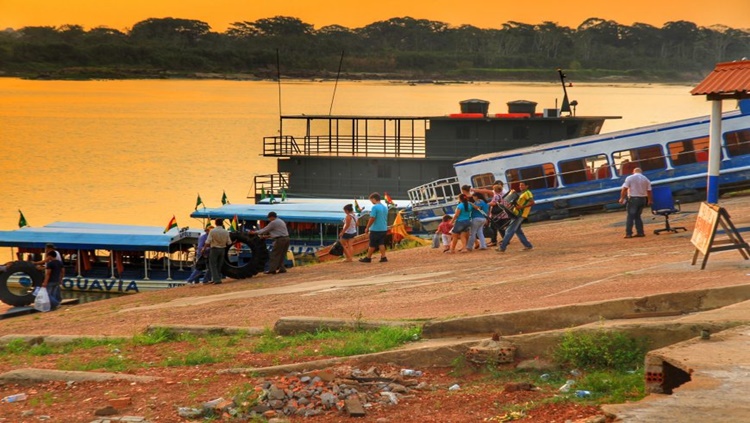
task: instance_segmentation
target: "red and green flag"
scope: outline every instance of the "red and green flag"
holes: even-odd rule
[[[19,216],[18,227],[21,228],[25,226],[29,226],[25,217],[20,209],[17,211],[19,212]]]
[[[395,205],[393,202],[392,198],[390,196],[386,191],[384,194],[384,197],[386,204],[390,206]]]
[[[229,230],[232,232],[237,232],[238,230],[238,218],[235,214],[231,222]]]
[[[163,232],[164,233],[166,233],[173,228],[178,228],[178,225],[175,216],[173,215],[169,222],[166,226]]]

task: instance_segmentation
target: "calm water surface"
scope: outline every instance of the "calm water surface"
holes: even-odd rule
[[[218,206],[224,189],[232,203],[245,202],[254,175],[275,172],[275,160],[261,157],[262,137],[276,135],[279,121],[279,86],[272,82],[167,80],[107,81],[29,81],[0,77],[0,187],[4,201],[0,211],[0,230],[16,229],[20,207],[31,226],[40,226],[59,220],[163,226],[174,213],[180,226],[199,226],[199,222],[190,218],[198,192],[208,207]],[[408,86],[402,83],[378,82],[341,82],[336,91],[332,114],[404,115],[443,115],[458,112],[458,102],[472,97],[490,100],[490,113],[506,113],[508,101],[524,99],[538,102],[538,110],[554,107],[563,97],[558,84],[488,83]],[[606,84],[575,84],[569,90],[570,99],[579,101],[578,114],[623,116],[622,120],[605,122],[604,132],[708,114],[711,106],[702,98],[689,95],[690,85]],[[325,114],[330,111],[334,82],[285,82],[281,90],[283,114]],[[725,110],[736,106],[725,103]]]

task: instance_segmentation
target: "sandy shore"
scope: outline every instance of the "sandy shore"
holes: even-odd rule
[[[438,319],[500,312],[735,285],[747,283],[750,264],[736,251],[712,254],[705,270],[690,265],[694,251],[690,239],[699,203],[685,204],[681,215],[672,216],[673,225],[688,227],[688,233],[653,235],[653,230],[663,226],[663,217],[653,219],[649,211],[643,213],[647,236],[643,238],[623,239],[625,213],[621,211],[526,225],[524,230],[535,248],[527,253],[516,239],[504,254],[491,250],[449,255],[428,247],[388,252],[389,263],[329,263],[294,268],[284,275],[260,275],[248,280],[234,281],[219,286],[183,287],[152,293],[144,293],[63,308],[53,313],[29,315],[0,321],[0,334],[18,333],[51,334],[134,335],[152,324],[182,324],[248,326],[271,326],[281,316],[310,316],[355,319]],[[739,197],[721,201],[739,228],[750,225],[750,197]]]

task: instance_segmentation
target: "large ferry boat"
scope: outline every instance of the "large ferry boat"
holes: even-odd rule
[[[371,192],[387,192],[394,198],[407,198],[408,189],[432,180],[454,176],[453,163],[477,155],[599,134],[606,119],[619,119],[619,116],[580,116],[575,113],[577,102],[568,100],[566,78],[562,71],[558,71],[563,90],[562,105],[538,111],[536,102],[524,100],[509,101],[507,112],[489,113],[490,102],[479,99],[460,101],[460,113],[441,116],[364,116],[342,115],[281,115],[278,135],[265,137],[263,141],[263,156],[277,158],[277,173],[255,176],[254,181],[254,196],[257,202],[265,195],[272,193],[278,198],[284,193],[294,197],[359,199]]]
[[[453,214],[460,185],[488,188],[496,181],[502,181],[516,191],[520,182],[525,182],[533,192],[535,200],[533,220],[566,215],[570,210],[602,207],[617,202],[624,179],[638,166],[651,181],[653,186],[667,186],[675,193],[686,192],[695,193],[706,188],[710,121],[708,116],[688,119],[508,151],[480,155],[455,163],[455,176],[415,187],[409,191],[410,202],[414,213],[424,226],[431,228],[446,214]],[[743,100],[740,109],[722,114],[720,190],[724,192],[750,186],[750,102]]]

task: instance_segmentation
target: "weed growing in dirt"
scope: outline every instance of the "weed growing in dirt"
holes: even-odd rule
[[[254,348],[254,352],[263,353],[271,353],[288,349],[304,347],[308,344],[314,344],[326,341],[316,349],[304,348],[302,354],[317,353],[332,356],[347,356],[385,351],[415,340],[419,339],[422,330],[417,327],[382,327],[376,330],[344,330],[340,331],[322,330],[315,333],[305,333],[286,337],[278,336],[270,330],[265,331]]]
[[[168,328],[156,327],[157,328],[152,328],[142,334],[137,334],[133,336],[132,341],[135,345],[153,345],[161,343],[174,341],[180,339],[180,334]]]
[[[579,332],[568,331],[564,334],[562,340],[553,353],[554,359],[559,363],[577,368],[628,370],[640,367],[644,361],[647,350],[646,347],[647,343],[645,339],[633,339],[621,332],[599,330],[592,332]]]
[[[174,357],[167,357],[162,364],[167,367],[178,366],[190,366],[214,363],[221,361],[221,358],[214,355],[207,349],[201,347],[201,349],[189,351],[182,356]]]
[[[63,357],[58,363],[58,368],[62,370],[86,371],[103,370],[113,372],[120,372],[132,370],[144,366],[128,358],[118,355],[112,355],[107,357],[83,361],[74,357]]]

